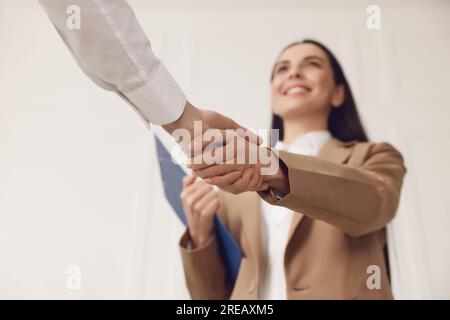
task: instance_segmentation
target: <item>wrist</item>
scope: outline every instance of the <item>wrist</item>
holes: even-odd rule
[[[272,161],[278,161],[278,169],[275,173],[263,175],[263,182],[267,183],[270,188],[276,191],[284,194],[288,194],[290,190],[287,166],[284,163],[279,157],[275,156],[272,151]]]
[[[192,249],[201,248],[205,246],[210,242],[212,237],[213,237],[213,233],[212,232],[208,232],[210,233],[204,235],[202,234],[192,234],[190,231],[190,236],[192,243]]]
[[[168,124],[162,126],[164,130],[170,134],[177,129],[182,128],[189,130],[191,134],[193,134],[194,126],[194,121],[201,120],[201,111],[197,108],[192,105],[187,100],[185,108],[180,118]]]

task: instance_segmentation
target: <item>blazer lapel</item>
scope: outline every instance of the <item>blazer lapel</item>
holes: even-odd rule
[[[317,156],[319,158],[328,160],[339,164],[343,163],[348,159],[351,154],[351,148],[345,148],[357,142],[355,141],[343,142],[335,138],[330,138],[324,145],[320,150]],[[289,243],[294,233],[297,229],[304,216],[303,213],[296,212],[293,217],[290,230],[288,236],[288,243]]]
[[[351,146],[358,142],[356,141],[343,142],[335,138],[330,138],[325,144],[318,153],[317,157],[331,161],[340,164],[345,162],[350,156],[353,150],[347,147]]]

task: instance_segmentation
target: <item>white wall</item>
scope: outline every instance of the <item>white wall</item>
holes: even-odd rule
[[[36,1],[0,1],[0,280],[0,298],[187,298],[177,247],[182,228],[171,213],[163,198],[151,133],[129,107],[112,94],[98,89],[79,70]],[[320,39],[335,52],[343,65],[372,140],[387,140],[397,145],[405,155],[408,172],[398,217],[389,229],[396,297],[402,298],[450,298],[449,257],[450,202],[448,192],[450,131],[446,123],[450,117],[449,66],[450,5],[444,1],[310,1],[279,0],[253,1],[152,1],[136,0],[130,2],[158,54],[194,104],[220,111],[253,128],[267,127],[270,115],[269,74],[273,61],[282,47],[306,36]],[[382,30],[375,31],[366,29],[366,9],[369,4],[378,4],[382,11]],[[67,265],[80,265],[82,276],[82,290],[66,290]]]

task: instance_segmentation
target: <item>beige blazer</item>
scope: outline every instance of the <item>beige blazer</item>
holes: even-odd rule
[[[227,280],[215,237],[204,247],[188,250],[189,232],[185,232],[180,241],[180,248],[187,286],[193,299],[257,299],[259,295],[259,285],[261,268],[260,227],[260,197],[271,203],[289,208],[297,213],[293,219],[284,256],[284,265],[287,295],[287,299],[393,299],[392,295],[383,250],[386,245],[385,226],[394,217],[398,205],[403,178],[406,172],[401,154],[391,145],[384,143],[374,143],[342,142],[333,138],[327,142],[316,157],[293,154],[280,151],[280,158],[287,166],[291,192],[279,201],[269,192],[234,195],[220,192],[222,206],[219,213],[225,224],[242,248],[243,256],[237,280],[233,287]],[[368,266],[379,266],[381,289],[368,289],[367,280],[374,272]]]

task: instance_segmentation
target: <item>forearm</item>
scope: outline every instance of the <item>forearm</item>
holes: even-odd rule
[[[98,85],[104,89],[116,92],[127,100],[138,112],[145,121],[157,124],[166,124],[175,121],[180,118],[186,104],[186,97],[159,59],[152,52],[150,43],[136,18],[132,9],[125,0],[105,1],[81,0],[39,0],[42,6],[81,69]],[[67,23],[69,16],[67,9],[71,6],[79,7],[80,29],[74,29],[68,28]]]
[[[395,150],[386,148],[368,160],[367,164],[357,168],[335,163],[314,157],[293,154],[286,152],[280,152],[280,159],[286,164],[287,170],[286,178],[289,184],[290,191],[283,197],[277,199],[276,194],[277,189],[261,192],[260,195],[267,201],[273,204],[283,206],[334,225],[353,235],[358,235],[372,231],[382,227],[393,218],[398,204],[403,177],[405,173],[401,157]]]

